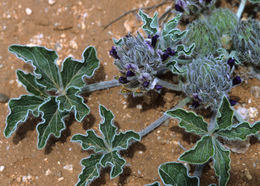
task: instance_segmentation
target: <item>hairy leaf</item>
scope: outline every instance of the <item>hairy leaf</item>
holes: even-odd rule
[[[121,174],[126,161],[119,155],[119,151],[123,149],[127,149],[129,145],[129,139],[136,140],[140,140],[141,136],[133,131],[119,132],[121,133],[116,133],[117,127],[113,123],[114,116],[112,112],[104,107],[105,106],[99,105],[99,113],[102,120],[99,125],[99,129],[102,134],[102,137],[97,136],[93,130],[87,130],[86,135],[77,134],[72,137],[72,141],[78,141],[81,143],[83,150],[92,149],[97,153],[103,155],[99,163],[104,167],[109,165],[113,168],[110,173],[110,178],[113,178]],[[88,176],[83,176],[82,173],[81,178],[79,182],[83,183],[87,183],[93,179],[89,180]]]
[[[110,172],[110,178],[114,178],[119,175],[123,172],[123,167],[126,161],[122,158],[121,157],[117,152],[118,151],[111,151],[113,152],[106,153],[101,160],[101,162],[100,160],[102,166],[105,167],[106,167],[108,163],[109,164],[112,166],[112,172]]]
[[[217,134],[221,136],[222,137],[226,138],[230,140],[245,140],[247,137],[248,136],[256,134],[260,131],[260,122],[256,122],[255,124],[251,126],[248,122],[244,122],[234,126],[232,128],[218,131]]]
[[[225,149],[218,141],[219,140],[215,140],[214,145],[214,154],[213,158],[214,162],[214,167],[215,173],[218,177],[219,175],[219,185],[221,186],[225,186],[227,183],[229,179],[230,173],[229,175],[230,165],[230,151]]]
[[[57,97],[58,104],[61,111],[71,111],[73,108],[75,116],[75,117],[77,121],[81,122],[88,113],[89,113],[89,109],[85,103],[83,98],[77,95],[79,91],[78,89],[74,88],[69,88],[68,90],[67,88],[66,94],[62,95]]]
[[[190,56],[192,54],[195,47],[195,43],[191,44],[189,47],[185,47],[184,45],[178,45],[177,48],[178,55],[185,54],[183,55]]]
[[[43,97],[43,98],[48,96],[46,92],[45,93],[45,88],[36,82],[36,80],[35,76],[30,73],[27,74],[20,70],[17,70],[17,77],[19,81],[23,84],[28,92],[34,94],[32,95]]]
[[[166,23],[163,28],[162,32],[162,36],[164,37],[170,34],[171,35],[174,31],[175,33],[175,29],[178,24],[181,17],[180,15],[179,15],[175,17]]]
[[[255,4],[256,3],[260,3],[260,0],[249,0],[250,2]]]
[[[169,185],[186,186],[194,186],[199,185],[199,181],[197,177],[193,177],[189,176],[188,171],[188,170],[183,164],[175,162],[169,162],[167,163],[161,164],[158,171],[159,171],[159,174],[162,180],[165,185]]]
[[[61,74],[64,89],[67,89],[71,87],[80,88],[82,88],[85,84],[83,79],[86,75],[86,77],[91,77],[99,66],[99,60],[98,60],[96,55],[96,51],[94,47],[87,47],[83,53],[83,61],[77,61],[72,59],[71,57],[67,58],[63,64]]]
[[[39,97],[27,95],[24,95],[17,99],[11,99],[9,102],[9,106],[10,112],[6,120],[6,126],[4,132],[5,137],[10,137],[11,135],[16,129],[20,122],[24,122],[27,118],[30,112],[36,117],[40,116],[39,115],[39,106],[45,101]]]
[[[141,18],[144,23],[142,27],[143,29],[147,34],[148,35],[153,35],[157,33],[158,29],[158,15],[159,14],[155,13],[153,18],[151,18],[141,10],[139,10],[138,14]]]
[[[112,142],[116,133],[116,128],[112,122],[114,117],[112,112],[111,111],[106,109],[104,106],[100,105],[99,109],[100,113],[101,118],[102,116],[102,122],[104,122],[100,124],[100,130],[102,133],[106,142],[110,147],[112,146]]]
[[[61,133],[61,131],[65,129],[64,118],[64,117],[68,115],[68,112],[62,112],[58,109],[58,105],[54,97],[52,97],[40,106],[39,110],[44,113],[43,114],[42,117],[43,121],[37,126],[38,136],[38,148],[41,149],[45,146],[47,141],[51,134],[52,134],[56,137],[60,137]]]
[[[116,135],[115,135],[114,139],[112,143],[112,147],[114,148],[121,149],[119,150],[123,149],[127,149],[128,147],[128,143],[130,139],[140,140],[140,137],[136,132],[132,131],[128,131],[124,133],[122,132]]]
[[[202,164],[208,162],[209,159],[213,156],[214,150],[211,136],[204,136],[196,143],[195,147],[190,150],[187,151],[182,154],[179,159],[182,161],[184,161],[193,164]]]
[[[193,112],[188,112],[183,109],[177,109],[175,110],[166,111],[168,112],[166,114],[174,118],[178,118],[180,121],[179,126],[183,128],[188,132],[190,132],[194,133],[198,135],[203,135],[207,133],[208,131],[208,124],[204,121],[202,117],[197,115]]]
[[[40,77],[38,78],[37,76],[37,82],[44,86],[49,90],[58,90],[60,87],[59,71],[57,66],[55,62],[56,61],[58,57],[55,51],[52,51],[47,49],[43,47],[34,46],[34,47],[25,46],[17,45],[12,45],[9,47],[9,51],[15,54],[19,58],[25,61],[26,62],[31,62],[34,67],[35,67],[35,71],[34,72]]]
[[[107,148],[103,139],[103,138],[98,137],[94,131],[92,130],[88,130],[86,135],[77,134],[72,137],[72,141],[79,141],[81,144],[83,149],[85,150],[89,149],[93,149],[96,153],[99,152],[106,151],[107,149]]]
[[[160,183],[159,182],[155,182],[153,183],[144,185],[147,186],[160,186]]]
[[[217,122],[219,130],[220,129],[225,129],[231,126],[232,125],[233,111],[231,107],[228,99],[224,96],[222,100],[221,106],[220,107],[218,111],[220,113],[220,117],[217,118]]]
[[[81,163],[84,167],[80,175],[79,176],[79,180],[77,184],[75,185],[80,186],[84,186],[90,182],[97,177],[99,177],[100,171],[99,163],[103,155],[101,154],[93,154],[89,156],[89,158],[82,159]]]

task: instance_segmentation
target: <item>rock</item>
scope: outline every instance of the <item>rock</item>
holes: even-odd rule
[[[251,92],[252,96],[256,97],[254,98],[259,98],[260,96],[260,87],[258,86],[255,86],[251,87]]]
[[[48,0],[49,5],[54,5],[56,2],[56,0]]]
[[[241,107],[239,106],[237,110],[238,114],[242,115],[241,116],[244,120],[248,120],[249,116],[248,109],[247,109],[243,107]]]
[[[2,172],[4,170],[5,166],[0,166],[0,172]]]
[[[0,103],[4,103],[8,102],[9,98],[9,97],[2,93],[0,93]]]
[[[246,167],[245,172],[246,177],[248,180],[252,180],[252,176],[247,168]]]
[[[66,165],[62,168],[69,171],[73,171],[73,165],[71,164],[67,164],[69,165]]]
[[[30,8],[26,8],[25,11],[27,15],[31,15],[32,14],[32,10]]]
[[[254,107],[250,107],[248,110],[249,117],[252,118],[256,118],[258,114],[258,110]]]

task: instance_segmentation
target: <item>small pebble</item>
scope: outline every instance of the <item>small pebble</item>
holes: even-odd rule
[[[249,114],[247,109],[243,107],[241,107],[239,106],[237,110],[237,111],[241,116],[244,120],[248,120]]]
[[[0,166],[0,172],[2,172],[4,170],[5,166]]]
[[[137,104],[139,105],[136,105],[136,108],[140,110],[142,109],[142,105],[141,104]]]
[[[0,103],[4,103],[8,102],[9,98],[9,97],[4,94],[0,93]]]
[[[246,170],[245,168],[245,173],[246,177],[248,180],[252,180],[252,176],[247,168]]]
[[[251,106],[248,110],[249,116],[250,118],[254,118],[257,117],[258,113],[258,110],[256,108],[252,107]]]
[[[56,2],[56,0],[48,0],[48,2],[50,5],[54,5]]]
[[[47,176],[51,174],[51,170],[49,169],[47,169],[46,173],[45,171],[45,176]]]
[[[66,165],[62,168],[69,171],[73,171],[73,165],[71,164],[67,165]]]
[[[260,96],[260,87],[258,86],[255,86],[251,87],[251,92],[252,96],[256,97],[254,98],[259,98]]]
[[[58,177],[58,181],[60,181],[64,180],[64,177],[60,177],[59,179]]]
[[[26,8],[25,11],[27,15],[31,15],[32,14],[32,10],[30,8]]]

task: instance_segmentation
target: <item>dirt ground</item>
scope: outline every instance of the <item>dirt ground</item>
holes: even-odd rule
[[[15,98],[27,92],[16,80],[16,69],[22,69],[28,72],[32,69],[7,51],[9,44],[22,44],[41,45],[57,51],[59,55],[59,64],[69,55],[81,60],[81,54],[87,46],[91,45],[96,47],[101,66],[93,78],[87,82],[90,83],[113,79],[118,73],[108,52],[113,44],[112,37],[119,38],[130,32],[134,32],[141,25],[135,14],[131,14],[104,30],[103,27],[113,19],[133,8],[145,7],[159,3],[159,0],[50,0],[22,0],[16,1],[0,0],[0,92],[11,98]],[[130,129],[139,131],[160,117],[163,112],[177,104],[185,95],[163,90],[162,97],[155,94],[148,99],[125,97],[119,94],[120,87],[99,91],[86,96],[86,101],[91,110],[91,114],[86,117],[82,123],[78,123],[73,120],[69,122],[60,139],[51,138],[44,150],[37,150],[37,138],[36,125],[39,120],[31,118],[21,126],[11,138],[6,139],[3,134],[5,119],[8,113],[8,103],[0,103],[0,186],[19,185],[33,185],[42,186],[47,185],[68,186],[77,183],[78,175],[81,171],[80,159],[88,156],[88,152],[82,151],[80,145],[70,141],[72,135],[78,133],[85,133],[85,130],[92,128],[96,131],[100,120],[98,113],[98,105],[103,104],[115,114],[115,122],[122,131]],[[186,148],[192,147],[198,138],[186,133],[177,126],[177,121],[171,120],[147,136],[142,141],[131,146],[129,150],[123,152],[122,156],[127,160],[127,164],[122,175],[112,180],[109,179],[109,168],[102,171],[101,176],[91,184],[92,186],[105,185],[114,185],[137,186],[159,181],[158,166],[162,163],[176,160],[183,151],[178,144],[179,141]],[[251,186],[260,185],[260,143],[254,137],[249,140],[250,145],[246,153],[232,153],[229,186]],[[251,87],[260,85],[260,80],[250,79],[239,86],[233,89],[231,94],[238,102],[235,108],[242,107],[255,111],[249,117],[251,123],[260,119],[260,99],[250,93]],[[202,186],[212,183],[217,183],[217,178],[214,173],[211,162],[205,169],[201,181]],[[164,12],[170,4],[157,9],[160,13]],[[232,7],[230,2],[221,6]]]

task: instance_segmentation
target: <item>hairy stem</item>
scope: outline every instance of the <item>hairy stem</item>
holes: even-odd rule
[[[158,127],[165,121],[170,118],[168,115],[165,114],[162,116],[147,127],[139,132],[139,134],[141,137],[142,138],[151,132]],[[188,97],[184,99],[178,104],[174,107],[172,109],[182,108],[183,107],[192,100],[192,99]]]
[[[96,83],[88,85],[87,85],[81,89],[81,93],[83,94],[84,93],[92,92],[94,91],[101,90],[117,86],[118,86],[121,84],[117,81],[119,80],[114,80],[116,79],[112,80]]]
[[[240,19],[245,7],[247,0],[241,0],[237,13],[238,20],[239,19]]]
[[[215,130],[214,129],[216,128],[216,122],[217,112],[218,112],[216,108],[215,110],[214,108],[213,113],[211,117],[210,123],[208,127],[208,131],[210,132]]]
[[[158,85],[162,85],[161,86],[171,90],[178,91],[182,91],[180,84],[177,85],[175,84],[170,83],[166,81],[162,80],[158,78],[156,79],[158,80],[157,83]]]
[[[193,175],[198,177],[202,177],[201,176],[203,172],[204,166],[205,168],[206,162],[205,164],[197,165],[195,166],[195,170]]]

